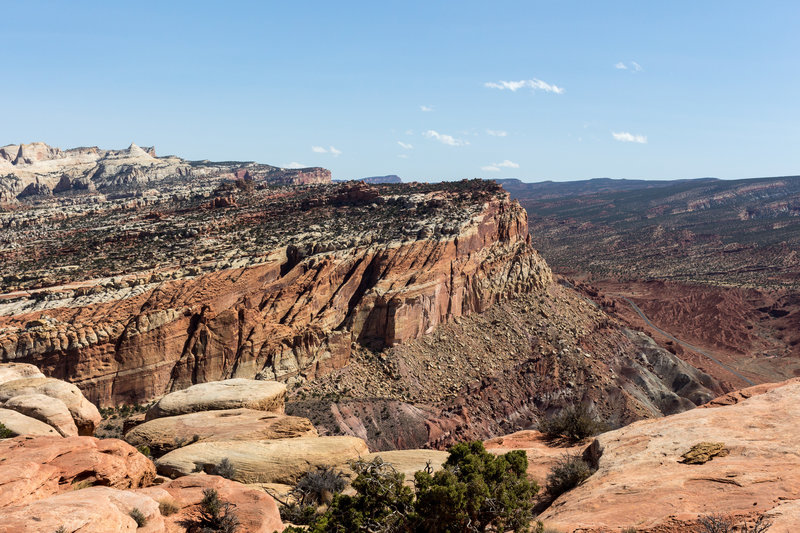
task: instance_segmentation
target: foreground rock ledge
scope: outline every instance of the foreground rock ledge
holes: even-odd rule
[[[223,410],[207,411],[151,420],[135,427],[125,435],[125,440],[134,446],[148,446],[154,455],[162,455],[182,446],[196,442],[262,440],[301,437],[317,437],[317,432],[310,421],[304,418],[248,409],[229,409]]]
[[[275,440],[196,443],[173,451],[158,459],[156,463],[159,473],[172,477],[184,476],[198,471],[213,472],[223,459],[227,458],[235,469],[234,480],[244,483],[279,483],[293,485],[307,472],[312,471],[319,467],[332,467],[367,455],[369,451],[365,442],[359,438],[344,436],[332,436],[328,437],[305,437]]]
[[[283,413],[286,385],[272,381],[263,381],[247,379],[231,379],[199,384],[166,395],[147,411],[146,420],[204,411],[244,408],[279,413]]]
[[[584,484],[559,497],[540,518],[549,526],[562,530],[586,533],[606,533],[630,526],[641,532],[675,533],[693,530],[700,515],[717,514],[733,517],[744,517],[772,510],[787,501],[800,499],[800,456],[797,452],[800,439],[800,381],[793,380],[777,388],[762,387],[763,393],[747,391],[735,405],[693,410],[663,418],[636,422],[626,427],[600,435],[598,440],[603,450],[598,469]],[[682,454],[698,443],[706,441],[721,442],[731,453],[724,457],[716,457],[704,464],[690,465],[679,463]]]

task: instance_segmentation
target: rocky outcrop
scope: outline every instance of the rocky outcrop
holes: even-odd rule
[[[272,381],[261,381],[239,378],[198,384],[166,395],[153,405],[146,414],[146,420],[153,420],[159,418],[207,411],[243,408],[267,412],[282,413],[284,409],[284,401],[286,388],[284,384]]]
[[[121,489],[136,488],[150,484],[155,476],[155,469],[152,463],[129,444],[116,439],[96,439],[92,437],[44,437],[21,437],[0,441],[0,492],[0,507],[39,500],[48,496],[95,485]]]
[[[135,427],[125,434],[125,440],[134,446],[148,446],[152,454],[159,456],[188,443],[201,442],[247,440],[259,440],[318,436],[309,419],[249,409],[236,409],[207,411],[151,420]]]
[[[393,346],[422,336],[455,317],[482,312],[501,300],[542,289],[552,281],[548,266],[529,245],[526,213],[492,184],[470,183],[431,186],[389,186],[379,194],[387,209],[373,202],[353,207],[332,201],[347,187],[334,188],[325,195],[306,195],[320,204],[315,208],[304,200],[293,208],[298,217],[318,213],[327,217],[330,229],[324,234],[319,226],[306,234],[283,237],[293,243],[274,249],[252,266],[232,267],[156,284],[117,289],[95,303],[81,304],[81,300],[67,300],[7,319],[14,326],[0,333],[0,359],[35,363],[49,375],[63,377],[79,385],[90,399],[101,405],[141,402],[199,382],[238,377],[291,381],[311,379],[347,364],[354,343],[374,347]],[[345,234],[337,225],[348,217],[363,228],[363,234]]]
[[[88,533],[165,533],[170,530],[166,529],[165,518],[159,513],[159,503],[148,495],[107,487],[92,487],[68,492],[20,505],[14,505],[0,509],[3,518],[0,524],[0,533],[34,533],[62,531]],[[145,519],[146,528],[139,528],[131,513],[134,509],[138,510]]]
[[[13,436],[19,436],[23,435],[34,436],[45,436],[49,435],[56,436],[59,434],[52,426],[34,418],[10,409],[0,408],[0,424]]]
[[[89,436],[93,434],[101,419],[98,409],[86,399],[79,389],[75,385],[54,378],[30,377],[6,381],[0,384],[0,405],[18,410],[46,422],[62,432],[71,433],[72,427],[64,416],[64,408],[68,412],[79,435]]]
[[[333,467],[366,455],[369,451],[366,445],[360,438],[342,436],[329,437],[303,437],[286,439],[255,441],[229,441],[196,443],[175,450],[158,459],[156,463],[159,473],[172,477],[178,477],[201,471],[213,473],[223,459],[228,459],[234,470],[232,479],[245,483],[277,483],[293,485],[306,473],[321,467]]]
[[[248,162],[192,162],[173,156],[157,157],[153,147],[142,148],[133,143],[125,150],[102,150],[96,147],[63,150],[38,142],[34,143],[0,147],[0,188],[4,197],[24,199],[33,196],[42,196],[74,191],[90,192],[96,189],[133,189],[146,185],[168,182],[210,179],[214,181],[236,178],[246,178],[276,185],[305,185],[331,183],[331,174],[329,170],[317,167],[297,169],[287,169]]]
[[[695,530],[700,516],[717,514],[738,523],[762,513],[778,516],[795,516],[786,502],[800,500],[800,458],[793,452],[800,437],[800,430],[794,422],[800,414],[800,383],[794,380],[776,388],[765,387],[735,404],[705,409],[696,409],[659,419],[640,421],[597,437],[601,451],[597,471],[583,484],[558,498],[540,518],[549,526],[563,530],[585,533],[605,533],[632,526],[641,532],[676,533]],[[699,464],[684,464],[681,457],[701,442],[722,445],[729,453],[720,453]]]

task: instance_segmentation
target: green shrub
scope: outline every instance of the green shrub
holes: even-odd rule
[[[149,458],[151,458],[152,457],[150,448],[146,445],[141,445],[137,447],[137,450],[142,454]]]
[[[547,492],[554,498],[570,490],[578,485],[590,476],[593,472],[590,466],[578,455],[565,454],[553,467],[548,475],[546,484]]]
[[[11,438],[15,436],[14,433],[1,423],[0,424],[0,439],[2,439]]]
[[[227,479],[233,479],[236,473],[235,469],[233,465],[227,457],[222,459],[218,465],[214,469],[214,474],[218,475]]]
[[[338,472],[331,468],[319,468],[314,472],[310,472],[301,478],[295,487],[295,493],[299,495],[301,504],[330,504],[334,495],[341,492],[346,487],[347,483],[344,477]]]
[[[236,532],[240,524],[239,520],[233,508],[232,504],[220,499],[216,490],[212,489],[205,489],[203,492],[204,496],[199,509],[198,513],[194,516],[181,521],[180,525],[184,527],[188,533],[232,533]]]
[[[137,508],[134,508],[129,512],[129,516],[134,519],[136,523],[138,528],[144,527],[147,523],[147,520],[144,514]]]
[[[434,474],[428,469],[415,473],[415,491],[404,485],[404,476],[379,457],[370,462],[358,461],[351,466],[357,475],[352,485],[356,492],[355,496],[337,494],[327,511],[313,521],[308,531],[313,533],[371,531],[406,533],[452,533],[466,531],[484,532],[491,531],[501,532],[512,530],[521,533],[528,531],[532,515],[533,499],[539,487],[527,479],[527,458],[524,451],[515,451],[499,456],[487,452],[480,441],[453,446],[442,470]],[[287,528],[287,532],[301,530]]]
[[[607,425],[595,419],[583,404],[569,406],[556,415],[540,422],[539,426],[539,430],[550,438],[555,439],[563,438],[573,442],[579,441],[607,430]]]

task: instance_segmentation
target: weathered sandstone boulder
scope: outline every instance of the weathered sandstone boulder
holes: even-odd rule
[[[36,366],[30,364],[20,363],[4,363],[0,365],[0,384],[10,381],[25,378],[43,378],[45,377]]]
[[[646,420],[600,435],[597,439],[602,449],[597,471],[583,484],[558,498],[540,518],[549,526],[568,531],[593,532],[618,531],[622,528],[633,527],[640,531],[657,531],[661,533],[692,531],[701,515],[716,514],[732,517],[735,521],[771,510],[786,501],[800,499],[800,454],[796,453],[800,434],[800,427],[796,422],[800,416],[800,382],[793,380],[777,388],[765,387],[766,391],[730,405],[705,409],[696,409],[659,419]],[[722,444],[729,453],[716,455],[703,464],[682,464],[682,456],[696,445],[705,442]]]
[[[166,530],[164,519],[159,511],[159,503],[148,495],[107,487],[91,487],[50,496],[41,500],[11,506],[3,508],[0,523],[0,533],[50,533],[59,531],[89,533],[157,533],[182,530]],[[139,528],[130,514],[133,509],[138,509],[146,519],[146,526]]]
[[[13,504],[21,504],[45,498],[52,495],[94,485],[101,485],[118,489],[137,488],[149,484],[155,478],[155,469],[152,462],[127,443],[116,439],[98,439],[91,437],[21,437],[0,441],[0,478],[0,507]]]
[[[278,382],[237,378],[233,379],[203,383],[191,386],[189,388],[171,393],[162,398],[147,411],[146,420],[151,420],[168,416],[174,416],[203,411],[243,408],[279,413],[283,413],[286,385]]]
[[[33,394],[41,394],[62,401],[66,406],[72,417],[80,435],[88,436],[93,434],[101,419],[98,409],[84,397],[80,390],[75,385],[53,378],[42,378],[33,377],[13,380],[0,384],[0,403],[4,403],[17,396]]]
[[[279,439],[297,437],[316,437],[317,433],[310,421],[304,418],[250,409],[239,409],[205,411],[151,420],[137,426],[126,433],[125,440],[134,446],[147,445],[155,456],[159,456],[187,444],[199,442]]]
[[[235,511],[240,523],[238,531],[250,533],[271,533],[284,530],[277,505],[274,499],[261,489],[252,488],[218,476],[202,474],[194,474],[176,479],[162,485],[136,490],[138,494],[146,495],[159,502],[168,502],[179,508],[178,512],[165,517],[166,531],[171,532],[184,531],[178,524],[183,520],[194,516],[203,497],[203,490],[208,489],[216,490],[220,499],[228,502],[235,506]]]
[[[0,408],[0,423],[15,436],[27,435],[34,436],[58,436],[59,434],[53,427],[41,421],[10,409]]]
[[[414,478],[414,474],[418,471],[423,470],[429,465],[434,472],[442,469],[443,464],[447,460],[449,453],[444,451],[424,449],[413,449],[409,450],[399,450],[376,452],[368,454],[362,457],[366,461],[371,461],[379,456],[384,462],[392,465],[396,471],[405,475],[405,484],[413,484]],[[348,463],[344,463],[338,467],[341,471],[352,473]]]
[[[59,399],[41,394],[24,394],[11,398],[3,404],[3,408],[12,410],[43,422],[50,426],[63,436],[78,436],[78,429],[67,406]]]
[[[214,473],[215,468],[226,457],[235,469],[233,479],[245,483],[273,483],[294,484],[307,472],[323,467],[333,467],[369,454],[369,450],[364,441],[356,437],[338,436],[329,437],[304,437],[289,439],[254,441],[233,441],[196,443],[173,451],[158,459],[156,463],[159,473],[172,477],[184,476],[199,471]]]

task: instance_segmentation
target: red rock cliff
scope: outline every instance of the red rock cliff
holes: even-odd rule
[[[77,307],[62,307],[15,316],[12,322],[21,326],[0,328],[0,359],[33,363],[50,375],[74,381],[91,400],[101,405],[140,402],[194,383],[230,377],[261,377],[283,380],[307,379],[347,364],[353,342],[379,347],[400,343],[421,336],[452,317],[482,311],[499,300],[547,286],[551,281],[550,269],[529,244],[527,214],[517,203],[501,197],[487,201],[457,233],[437,238],[422,230],[416,239],[398,240],[314,254],[289,246],[276,250],[262,264],[216,271],[193,278],[166,281],[135,296]]]

